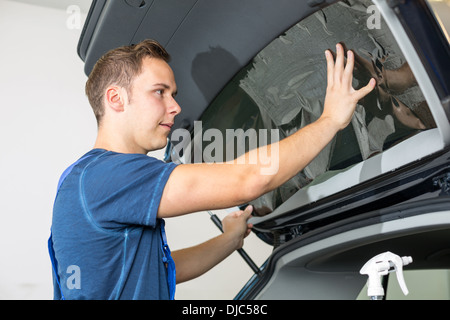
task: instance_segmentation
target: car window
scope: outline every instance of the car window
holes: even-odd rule
[[[337,42],[354,51],[356,59],[353,84],[356,89],[366,85],[371,77],[377,78],[377,89],[359,102],[350,125],[339,133],[335,138],[303,171],[279,188],[253,201],[256,215],[265,215],[273,211],[300,189],[325,181],[330,177],[382,152],[422,131],[436,127],[435,122],[405,58],[381,15],[371,1],[341,1],[325,8],[302,20],[281,35],[255,56],[253,60],[232,79],[201,117],[203,131],[212,128],[220,130],[224,137],[231,128],[246,133],[251,129],[268,131],[267,140],[257,134],[258,146],[286,137],[319,118],[322,112],[326,85],[326,63],[324,53],[326,49],[334,50]],[[225,139],[224,149],[220,156],[225,160],[229,155],[230,143],[236,157],[254,146],[248,136],[240,134],[240,141]],[[296,156],[302,150],[292,150],[292,157]]]

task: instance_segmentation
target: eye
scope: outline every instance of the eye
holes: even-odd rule
[[[157,93],[155,94],[162,95],[164,94],[164,90],[163,89],[159,89],[155,91]]]

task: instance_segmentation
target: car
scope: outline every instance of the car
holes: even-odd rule
[[[326,86],[326,69],[324,51],[340,43],[355,53],[354,87],[362,87],[372,76],[377,79],[377,88],[358,104],[350,125],[336,135],[332,142],[301,172],[279,188],[251,202],[255,210],[252,218],[253,232],[274,249],[267,260],[236,296],[237,300],[258,299],[325,299],[404,298],[400,288],[389,271],[396,271],[401,284],[402,268],[413,299],[450,299],[450,273],[450,49],[445,29],[430,4],[424,0],[407,1],[353,0],[338,1],[322,0],[297,1],[293,0],[166,1],[133,0],[117,1],[93,0],[78,46],[78,54],[84,62],[87,76],[97,60],[110,49],[152,38],[163,44],[172,56],[171,65],[177,78],[179,92],[177,100],[184,110],[176,119],[165,160],[179,163],[225,161],[253,148],[285,137],[317,119],[321,114]],[[380,295],[369,295],[368,276],[362,272],[363,266],[374,257],[388,259],[388,268],[378,273],[384,289]],[[412,257],[407,266],[397,265],[392,257]],[[213,143],[219,136],[228,138],[221,145]],[[293,158],[302,150],[292,150]],[[424,284],[440,283],[431,287]]]

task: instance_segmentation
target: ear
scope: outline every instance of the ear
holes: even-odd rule
[[[107,88],[105,98],[106,106],[107,106],[117,112],[123,112],[124,110],[125,104],[126,98],[127,99],[125,90],[123,88],[115,86],[112,86]]]

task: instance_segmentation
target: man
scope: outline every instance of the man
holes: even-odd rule
[[[229,215],[223,221],[224,233],[200,245],[170,253],[165,244],[164,219],[199,211],[233,207],[248,202],[281,185],[305,167],[331,140],[338,131],[346,127],[350,121],[357,102],[375,87],[373,78],[367,86],[357,91],[352,88],[353,52],[347,52],[347,63],[344,67],[344,51],[341,45],[337,44],[336,63],[331,52],[326,50],[328,82],[324,111],[320,119],[280,142],[262,148],[277,148],[278,152],[269,160],[281,163],[277,174],[261,175],[261,169],[268,164],[262,161],[245,161],[257,154],[273,155],[270,151],[260,153],[256,149],[242,156],[244,161],[234,161],[223,164],[182,164],[165,163],[145,155],[150,151],[164,148],[175,117],[181,110],[175,99],[177,88],[174,75],[168,63],[169,55],[161,45],[149,39],[136,45],[123,47],[110,51],[97,62],[86,83],[86,92],[98,122],[98,134],[94,148],[66,172],[55,200],[50,245],[54,248],[58,285],[55,284],[55,298],[82,299],[173,299],[174,276],[171,255],[176,267],[176,283],[198,277],[241,247],[251,228],[247,221],[251,214],[252,207]],[[292,156],[292,150],[298,150],[296,158]]]

